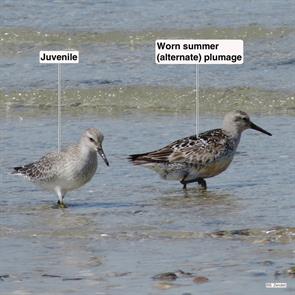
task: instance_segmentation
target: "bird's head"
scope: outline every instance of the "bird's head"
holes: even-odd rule
[[[240,134],[242,132],[247,129],[253,129],[261,132],[270,136],[272,135],[272,134],[260,127],[253,123],[250,119],[249,115],[242,111],[240,111],[236,110],[238,111],[233,111],[226,114],[224,118],[223,129],[231,133],[236,133]]]
[[[104,137],[101,131],[95,128],[88,128],[82,135],[81,140],[81,144],[87,146],[88,149],[95,151],[99,154],[104,161],[107,166],[109,166],[109,163],[103,150],[102,145],[102,144]]]

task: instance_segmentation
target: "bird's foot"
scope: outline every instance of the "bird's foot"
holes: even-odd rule
[[[60,200],[58,200],[57,203],[57,207],[63,209],[68,207],[63,203],[65,202],[60,202]]]

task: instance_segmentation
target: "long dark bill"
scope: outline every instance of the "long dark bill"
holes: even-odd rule
[[[250,128],[261,132],[270,136],[272,136],[272,134],[262,128],[258,126],[252,122],[250,124]]]
[[[102,148],[98,148],[97,151],[98,153],[104,161],[107,166],[109,166],[109,163],[104,152]]]

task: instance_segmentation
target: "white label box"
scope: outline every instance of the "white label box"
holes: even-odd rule
[[[40,63],[51,64],[70,64],[79,63],[79,51],[71,50],[65,50],[61,51],[40,51],[39,54],[39,61]]]
[[[244,60],[244,49],[243,40],[237,40],[219,39],[215,40],[209,39],[207,40],[203,39],[199,40],[185,39],[160,39],[155,41],[155,62],[158,64],[232,64],[230,65],[239,64],[243,64]]]

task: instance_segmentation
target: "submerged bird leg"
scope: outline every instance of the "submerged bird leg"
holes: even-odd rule
[[[198,182],[198,183],[202,188],[206,190],[207,189],[207,185],[205,180],[202,178],[195,178],[197,179],[193,179],[185,181],[183,178],[180,182],[182,185],[183,183],[183,189],[186,189],[186,185],[189,183],[191,183]]]
[[[196,180],[201,187],[205,190],[207,189],[207,185],[205,180],[202,178],[197,178]]]
[[[181,180],[180,182],[183,186],[183,190],[186,190],[187,186],[186,187],[187,183],[190,183],[186,181],[185,182],[185,178],[188,176],[186,174]]]
[[[185,179],[186,175],[180,182],[182,185],[183,183],[183,189],[186,190],[188,182],[189,183],[197,182],[198,180],[199,179],[194,179],[185,181]]]
[[[182,185],[183,183],[183,190],[186,190],[187,187],[186,186],[187,183],[186,183],[182,181],[180,181]]]
[[[65,193],[62,193],[60,189],[58,188],[57,187],[56,192],[57,193],[59,200],[58,199],[57,203],[60,208],[66,208],[66,205],[64,203],[64,199]]]
[[[67,208],[67,206],[64,202],[60,202],[60,200],[58,200],[57,203],[58,207],[64,209],[62,208]]]

